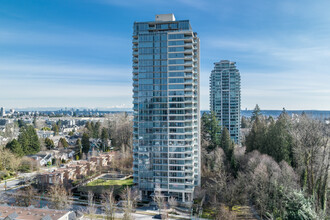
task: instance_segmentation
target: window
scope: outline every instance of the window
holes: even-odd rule
[[[176,23],[172,23],[171,25],[170,23],[170,28],[173,29],[177,29],[178,28],[178,24]]]
[[[179,29],[189,29],[189,21],[182,21],[180,22],[179,23]]]
[[[172,45],[184,45],[184,41],[183,40],[181,41],[169,41],[169,45],[171,46]]]
[[[184,54],[182,53],[171,53],[170,55],[169,53],[169,58],[184,58]]]
[[[169,85],[169,89],[184,89],[184,85],[183,84],[179,85],[181,84],[177,85]]]
[[[182,59],[177,59],[173,60],[169,60],[169,64],[184,64],[184,60]]]
[[[184,39],[184,34],[171,34],[170,36],[169,34],[169,39]]]
[[[168,24],[161,24],[161,29],[168,29],[168,27],[169,29]]]
[[[169,95],[174,96],[179,96],[184,95],[184,91],[169,91]]]
[[[169,47],[169,52],[180,52],[184,51],[184,47]]]
[[[184,66],[169,66],[169,70],[171,71],[172,70],[184,70]]]
[[[184,72],[170,72],[169,75],[169,77],[183,77],[184,76]]]
[[[140,34],[139,39],[140,42],[147,41],[153,41],[153,35],[141,35]],[[146,30],[148,29],[147,27]]]
[[[184,83],[184,79],[182,78],[170,78],[169,81],[169,83]]]

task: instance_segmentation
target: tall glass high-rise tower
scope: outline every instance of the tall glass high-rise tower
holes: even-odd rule
[[[239,70],[235,67],[236,62],[231,62],[227,60],[222,60],[219,62],[214,63],[214,68],[211,73],[210,80],[210,107],[211,111],[215,112],[216,116],[219,121],[222,128],[226,127],[229,131],[231,138],[236,144],[240,144],[240,121],[241,99],[240,74]]]
[[[192,200],[194,187],[200,185],[200,120],[199,97],[199,39],[192,29],[188,20],[176,21],[173,14],[156,15],[156,20],[149,22],[135,22],[133,36],[133,87],[134,121],[133,144],[133,171],[134,183],[137,183],[143,199],[150,199],[154,192],[155,188],[160,189],[165,196],[173,196],[182,202],[188,202]]]

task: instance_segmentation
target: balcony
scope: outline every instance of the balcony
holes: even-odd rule
[[[187,55],[183,58],[186,60],[192,60],[193,56],[191,55]]]
[[[186,43],[185,42],[184,47],[187,48],[191,49],[193,46],[193,44],[191,43]]]
[[[184,77],[187,78],[192,78],[192,73],[190,72],[186,72]]]

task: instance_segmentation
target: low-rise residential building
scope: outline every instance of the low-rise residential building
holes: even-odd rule
[[[49,184],[47,185],[62,184],[64,183],[64,172],[59,171],[55,170],[57,171],[45,173],[41,175],[38,175],[36,179],[36,183],[42,185]]]
[[[50,153],[41,152],[35,155],[29,155],[28,157],[32,158],[33,159],[38,162],[41,166],[44,166],[48,164],[48,163],[52,163],[53,155]]]
[[[60,210],[56,210],[45,208],[23,207],[11,206],[5,205],[1,205],[0,208],[0,220],[54,220],[73,220],[77,219],[75,213],[71,211]]]
[[[66,168],[64,172],[65,181],[67,182],[76,180],[77,176],[75,171],[77,170],[74,169]]]
[[[43,139],[53,137],[54,133],[53,131],[38,130],[37,133],[38,137],[41,138],[45,138]]]
[[[81,179],[94,173],[98,170],[105,170],[110,168],[111,161],[115,153],[108,153],[106,154],[102,154],[98,156],[93,156],[87,161],[82,160],[73,162],[69,164],[64,168],[57,169],[53,171],[37,175],[36,179],[36,183],[41,186],[47,186],[55,184],[63,184],[67,185],[76,180],[77,179]]]
[[[41,151],[38,153],[34,155],[31,155],[27,156],[38,162],[41,166],[45,166],[46,165],[50,162],[51,163],[54,158],[61,161],[64,160],[66,161],[74,158],[75,151],[71,149],[60,149],[58,150],[53,150]]]
[[[95,156],[91,158],[91,162],[92,161],[96,163],[96,166],[102,166],[102,167],[107,165],[107,158],[104,156]]]

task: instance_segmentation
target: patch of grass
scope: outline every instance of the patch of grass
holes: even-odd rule
[[[8,172],[1,172],[0,175],[0,181],[3,180],[7,180],[12,179],[16,177],[16,173],[11,171],[6,171]]]
[[[98,179],[91,182],[86,185],[88,186],[129,186],[133,185],[133,179],[131,178],[123,180],[110,180]]]
[[[233,211],[237,214],[245,214],[245,212],[243,212],[247,210],[243,210],[242,207],[243,206],[233,206],[232,208],[232,212]]]
[[[205,209],[207,208],[203,209],[202,218],[206,218],[213,219],[215,214],[215,210],[213,209]]]

